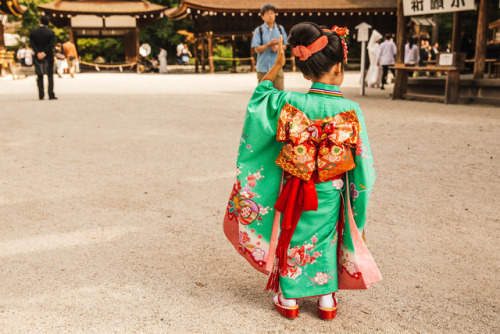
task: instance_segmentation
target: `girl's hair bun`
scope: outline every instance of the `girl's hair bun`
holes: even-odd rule
[[[307,59],[301,60],[296,56],[296,66],[300,69],[303,74],[313,78],[318,78],[331,69],[335,65],[341,62],[343,67],[345,62],[344,55],[343,39],[336,33],[329,30],[327,27],[321,26],[311,22],[305,22],[294,25],[290,31],[290,35],[288,39],[288,43],[292,49],[301,46],[307,47],[323,36],[328,37],[328,44],[323,48],[321,50],[311,54]]]

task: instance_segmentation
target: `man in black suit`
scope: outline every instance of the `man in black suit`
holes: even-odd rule
[[[53,51],[55,43],[55,35],[53,31],[48,28],[49,20],[48,16],[41,16],[39,22],[41,26],[33,30],[30,35],[30,44],[35,53],[34,61],[37,77],[38,75],[37,82],[39,93],[39,99],[43,101],[44,95],[44,86],[43,77],[46,73],[48,77],[48,94],[50,100],[55,100],[54,87],[53,77],[54,67],[54,56]]]

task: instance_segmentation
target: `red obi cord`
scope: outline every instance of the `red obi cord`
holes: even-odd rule
[[[317,211],[318,205],[318,199],[315,184],[319,182],[313,173],[313,176],[308,182],[293,176],[285,184],[279,197],[274,207],[283,214],[281,224],[281,230],[276,251],[276,258],[273,268],[266,286],[266,290],[277,292],[279,291],[279,277],[280,273],[287,270],[287,266],[288,250],[290,242],[299,220],[303,211]],[[341,174],[332,179],[327,182],[342,178],[345,174]]]
[[[274,207],[280,212],[284,214],[281,223],[281,231],[276,251],[276,255],[277,263],[275,263],[265,290],[270,290],[278,292],[279,288],[279,273],[287,269],[287,253],[290,242],[298,222],[303,211],[316,211],[318,206],[318,202],[315,184],[314,180],[305,181],[293,176],[291,179],[286,182],[278,199]]]

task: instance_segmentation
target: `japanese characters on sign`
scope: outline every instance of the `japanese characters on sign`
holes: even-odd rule
[[[459,11],[470,10],[474,10],[475,8],[474,0],[403,0],[403,7],[405,16],[425,15],[427,14],[442,13]]]
[[[369,30],[371,27],[370,25],[364,22],[363,22],[355,27],[356,30],[357,28],[357,41],[360,42],[365,42],[369,40]]]

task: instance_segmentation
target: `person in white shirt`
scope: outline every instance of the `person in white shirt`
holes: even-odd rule
[[[432,48],[437,59],[438,54],[440,53],[439,48],[439,43],[436,42]]]
[[[408,43],[405,44],[404,64],[408,64],[413,65],[418,64],[419,60],[419,49],[415,42],[415,40],[412,36],[408,38]]]
[[[161,74],[165,74],[168,72],[167,67],[167,52],[164,48],[160,48],[160,51],[158,55],[159,63],[159,73]]]
[[[381,90],[383,90],[386,83],[389,67],[395,64],[394,56],[395,57],[397,51],[396,44],[391,41],[391,37],[390,33],[385,35],[385,40],[380,46],[377,56],[377,64],[382,66],[383,69]],[[390,71],[394,74],[393,70]]]
[[[18,50],[16,56],[22,67],[26,66],[25,62],[25,58],[26,50],[24,46],[23,44]]]
[[[177,53],[177,57],[178,63],[179,65],[183,65],[182,57],[183,53],[185,47],[183,43],[179,43],[176,48]]]
[[[25,66],[27,66],[29,67],[33,65],[33,57],[34,53],[33,50],[28,47],[25,47],[25,52],[24,56],[25,56],[24,60]]]

